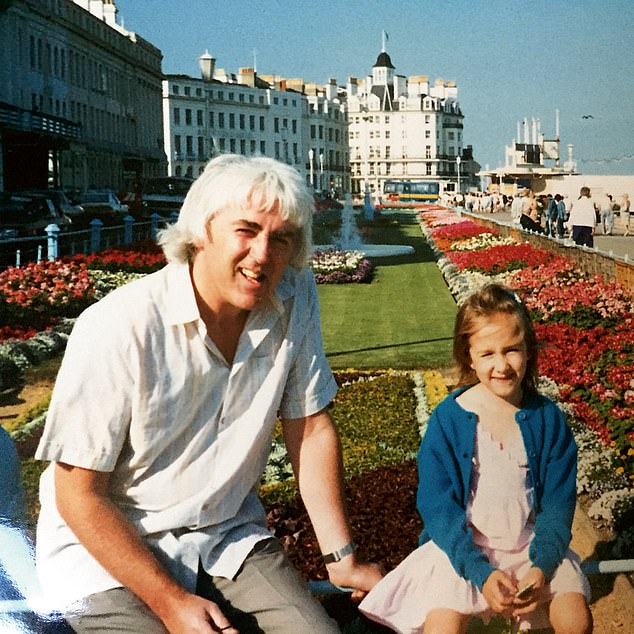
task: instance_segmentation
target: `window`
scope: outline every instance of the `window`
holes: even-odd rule
[[[200,160],[204,159],[204,138],[200,136],[199,136],[197,140],[198,148],[198,157]]]
[[[430,130],[426,130],[425,133],[425,138],[427,139],[431,138],[431,132]]]
[[[431,147],[430,145],[426,145],[425,148],[425,158],[428,159],[432,158],[431,151]]]
[[[310,137],[311,139],[315,139],[316,137],[316,126],[313,124],[311,124],[310,129]]]
[[[196,94],[196,96],[201,97],[202,95],[202,89],[200,88],[196,88],[195,92]]]
[[[191,109],[185,109],[185,124],[187,125],[191,125],[192,123],[192,113]]]
[[[220,138],[219,141],[219,148],[221,152],[224,152],[225,150],[225,138]]]
[[[218,127],[220,128],[224,128],[225,126],[225,114],[221,112],[222,113],[218,113]]]
[[[197,110],[197,124],[198,126],[202,126],[204,125],[203,120],[203,111],[201,110]]]
[[[230,151],[231,153],[235,153],[236,151],[236,140],[232,138],[231,140],[230,138]]]
[[[239,114],[239,125],[240,129],[245,129],[245,114]]]
[[[186,153],[189,158],[193,153],[193,137],[191,136],[186,136]]]
[[[266,142],[263,140],[261,140],[260,143],[260,152],[262,155],[266,155]]]
[[[279,128],[279,119],[280,118],[276,117],[274,119],[274,132],[279,133],[280,129]]]
[[[254,130],[255,128],[255,115],[249,115],[249,128],[250,130]]]
[[[214,112],[209,112],[209,125],[212,129],[214,126]]]
[[[173,120],[175,125],[180,125],[181,120],[180,119],[180,109],[178,108],[174,108],[173,111]]]
[[[256,141],[253,139],[251,139],[250,142],[250,152],[251,154],[255,154],[256,150]]]
[[[259,127],[260,131],[264,131],[265,129],[265,120],[264,116],[260,116],[259,119]]]
[[[274,145],[275,151],[275,158],[279,160],[280,156],[280,143],[276,141]]]
[[[182,151],[181,142],[181,136],[179,135],[175,135],[174,140],[174,150],[177,156],[176,157],[177,160],[180,159],[180,155]]]
[[[246,153],[246,141],[245,139],[241,139],[240,142],[240,153],[243,155],[247,154]]]
[[[233,101],[234,99],[234,94],[233,92],[229,92],[228,95],[228,99],[229,101]]]
[[[234,113],[230,113],[229,116],[229,127],[230,129],[234,129],[235,127],[235,115]]]
[[[297,120],[293,119],[291,123],[292,125],[292,133],[295,134],[297,133]]]
[[[244,95],[245,94],[241,93],[239,95],[239,100],[240,102],[244,102]]]
[[[184,88],[184,95],[189,96],[191,95],[191,91],[190,87],[186,86]]]

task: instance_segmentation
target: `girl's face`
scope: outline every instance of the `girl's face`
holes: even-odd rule
[[[479,319],[476,323],[476,329],[469,339],[470,366],[474,371],[479,382],[494,395],[520,408],[522,397],[522,383],[526,370],[528,356],[523,332],[518,319],[515,315],[504,313],[495,313],[488,317]]]

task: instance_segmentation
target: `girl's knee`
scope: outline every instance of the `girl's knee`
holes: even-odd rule
[[[578,593],[568,593],[554,599],[553,600],[550,607],[550,620],[555,634],[591,634],[593,630],[593,621],[591,612],[584,596]]]
[[[426,618],[423,630],[424,634],[465,634],[470,620],[470,616],[455,611],[450,609],[438,608],[430,611]]]

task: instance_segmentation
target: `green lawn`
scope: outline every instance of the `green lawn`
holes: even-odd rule
[[[376,271],[372,284],[322,285],[318,287],[320,296],[322,328],[327,356],[333,368],[393,368],[397,369],[446,367],[451,365],[452,328],[456,311],[456,305],[443,280],[430,249],[421,234],[414,212],[404,212],[391,216],[399,222],[374,228],[371,242],[390,244],[411,244],[416,252],[411,255],[375,259]]]

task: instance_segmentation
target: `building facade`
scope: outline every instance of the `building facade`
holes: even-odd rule
[[[0,49],[0,145],[2,160],[0,190],[53,186],[83,191],[89,187],[130,189],[137,180],[166,173],[166,163],[163,146],[161,83],[162,54],[158,49],[116,23],[117,10],[114,0],[3,0],[0,4],[0,35],[3,45]]]
[[[480,167],[474,162],[471,146],[464,147],[463,126],[464,117],[458,102],[458,90],[455,83],[439,79],[431,86],[428,76],[421,75],[407,78],[396,73],[390,57],[384,48],[379,55],[370,75],[361,81],[350,77],[346,87],[349,124],[350,161],[353,193],[360,194],[367,188],[374,192],[383,192],[383,184],[388,180],[411,181],[432,181],[440,183],[442,191],[465,190],[476,182],[475,174]]]
[[[215,58],[206,53],[200,57],[201,78],[184,75],[167,75],[163,82],[163,124],[169,175],[195,178],[201,173],[208,160],[221,153],[270,156],[295,167],[315,190],[334,188],[340,191],[349,191],[347,132],[347,121],[344,107],[337,92],[305,83],[300,79],[287,79],[271,76],[259,76],[253,68],[240,68],[236,75],[216,68]]]

